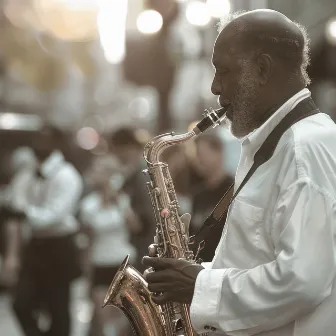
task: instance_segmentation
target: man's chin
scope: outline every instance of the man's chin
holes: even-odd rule
[[[229,128],[230,132],[236,139],[241,140],[246,137],[249,133],[250,132],[247,132],[234,126],[235,125],[231,122],[230,121],[230,126]]]

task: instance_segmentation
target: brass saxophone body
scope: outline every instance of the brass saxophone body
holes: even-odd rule
[[[148,169],[144,172],[149,174],[150,180],[147,184],[148,190],[153,208],[156,224],[156,230],[154,238],[154,243],[149,246],[149,255],[164,258],[183,258],[195,264],[194,256],[188,245],[189,238],[188,236],[189,230],[181,220],[178,211],[179,206],[171,176],[167,164],[160,161],[160,156],[168,147],[183,143],[212,127],[215,127],[226,120],[224,108],[216,110],[205,111],[203,118],[191,131],[184,134],[177,135],[170,133],[159,135],[146,144],[144,151],[144,156]],[[147,283],[141,273],[128,263],[128,255],[112,281],[105,298],[103,307],[110,305],[120,308],[128,318],[136,335],[141,336],[191,336],[196,335],[191,325],[189,309],[189,304],[169,303],[159,306],[152,302],[150,293],[147,288]]]

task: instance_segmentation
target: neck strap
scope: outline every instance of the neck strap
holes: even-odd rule
[[[287,114],[269,135],[254,156],[254,162],[247,174],[235,193],[234,192],[234,184],[231,185],[214,209],[210,215],[205,221],[203,225],[195,235],[190,237],[190,243],[193,247],[197,246],[196,258],[198,257],[199,253],[203,248],[205,243],[205,240],[212,228],[225,218],[230,205],[257,169],[271,158],[280,139],[285,132],[292,126],[299,121],[320,112],[311,97],[309,97],[298,103],[294,109]]]

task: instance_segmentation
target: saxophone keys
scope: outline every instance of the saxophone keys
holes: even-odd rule
[[[166,218],[168,218],[170,213],[168,209],[166,208],[165,208],[161,210],[161,217]]]
[[[156,244],[151,244],[150,246],[149,244],[148,250],[148,254],[150,257],[154,257],[158,255],[157,254],[158,250],[157,252],[158,245]]]
[[[151,266],[150,268],[146,269],[143,274],[143,278],[146,280],[147,275],[155,271],[154,270]]]

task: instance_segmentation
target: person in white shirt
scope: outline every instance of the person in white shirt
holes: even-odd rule
[[[149,289],[153,292],[153,301],[159,304],[169,301],[191,304],[190,311],[192,325],[198,333],[211,332],[215,335],[304,336],[334,336],[336,331],[336,321],[334,317],[336,306],[336,127],[329,116],[323,113],[316,113],[297,122],[283,134],[272,157],[258,168],[242,189],[229,208],[226,223],[212,262],[192,265],[183,260],[145,257],[143,261],[147,267],[153,267],[156,271],[148,274]],[[232,135],[241,139],[242,151],[235,179],[235,191],[252,165],[254,154],[276,126],[298,105],[310,97],[310,92],[306,87],[310,81],[306,71],[308,63],[308,40],[304,29],[279,12],[268,10],[255,10],[236,15],[220,25],[220,32],[215,43],[212,62],[216,69],[211,92],[219,97],[220,106],[226,107]]]
[[[119,311],[113,308],[108,310],[101,309],[107,290],[125,257],[129,254],[133,263],[136,259],[136,249],[130,242],[130,233],[137,233],[141,229],[140,224],[133,211],[130,204],[130,200],[127,194],[123,193],[120,189],[122,187],[124,178],[119,164],[116,159],[111,156],[107,156],[94,161],[92,166],[92,170],[88,178],[94,190],[82,200],[80,207],[80,219],[84,226],[88,227],[92,237],[91,256],[91,279],[92,297],[95,309],[92,324],[92,335],[126,335],[127,321]]]
[[[70,163],[65,161],[62,153],[58,150],[62,136],[58,131],[46,129],[41,135],[33,139],[33,149],[38,161],[36,170],[26,169],[20,171],[9,186],[7,200],[10,211],[21,223],[21,230],[23,242],[20,274],[13,298],[13,310],[23,331],[26,336],[33,336],[44,335],[44,331],[40,330],[36,316],[36,312],[43,310],[49,314],[51,322],[47,335],[70,336],[70,282],[79,276],[81,271],[74,239],[79,228],[75,216],[83,188],[82,178],[78,172]],[[9,249],[11,249],[11,242],[18,241],[13,237],[9,237]]]

